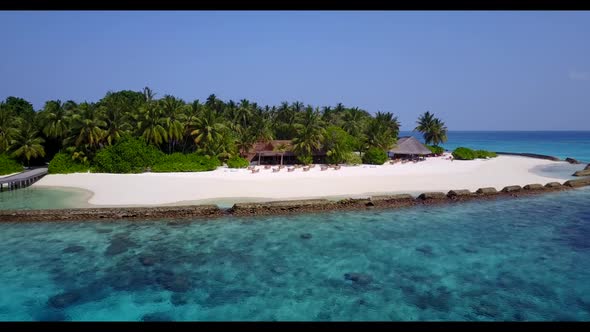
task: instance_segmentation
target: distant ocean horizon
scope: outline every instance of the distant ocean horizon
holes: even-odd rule
[[[499,152],[534,153],[554,156],[563,159],[570,157],[578,160],[582,162],[590,163],[590,131],[498,131],[449,131],[447,143],[441,144],[446,150],[451,151],[458,147],[462,146],[477,149],[482,149]],[[422,133],[412,131],[400,131],[399,136],[413,136],[423,141]]]

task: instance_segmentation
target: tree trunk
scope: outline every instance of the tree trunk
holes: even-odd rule
[[[281,166],[283,166],[283,155],[285,154],[281,154]]]

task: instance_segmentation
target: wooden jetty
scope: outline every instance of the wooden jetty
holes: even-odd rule
[[[0,192],[7,190],[13,190],[26,187],[31,185],[37,181],[48,173],[48,169],[45,167],[41,168],[37,168],[25,171],[21,173],[10,176],[4,178],[0,178]]]

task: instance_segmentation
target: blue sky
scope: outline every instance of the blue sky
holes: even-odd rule
[[[39,108],[49,99],[97,101],[109,90],[152,88],[159,97],[170,93],[186,100],[204,99],[213,92],[223,100],[246,98],[264,105],[273,105],[285,101],[300,101],[317,106],[342,104],[360,107],[370,112],[387,111],[398,115],[404,131],[413,128],[417,116],[428,109],[442,118],[452,130],[590,130],[590,12],[503,12],[499,11],[421,12],[286,11],[280,12],[150,11],[62,12],[0,12],[0,99],[13,95],[25,98]]]

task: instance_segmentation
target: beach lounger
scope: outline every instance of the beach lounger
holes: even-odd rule
[[[342,166],[338,165],[334,167],[335,170],[339,170],[342,168],[340,167]]]
[[[253,174],[257,173],[261,170],[259,169],[252,169],[251,172]]]
[[[328,166],[321,166],[321,171],[326,171],[328,168]]]
[[[279,172],[280,170],[280,168],[274,168],[272,169],[273,173],[275,172]]]
[[[295,167],[290,167],[289,169],[288,167],[288,172],[291,172],[295,171]]]
[[[310,168],[308,165],[307,167],[303,167],[303,171],[306,172],[310,170]]]
[[[264,169],[271,169],[271,165],[266,165],[265,164]]]

